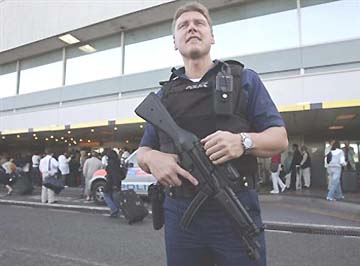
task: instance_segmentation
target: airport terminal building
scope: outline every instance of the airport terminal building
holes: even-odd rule
[[[83,149],[127,146],[133,149],[138,145],[144,129],[144,121],[135,115],[134,109],[148,93],[159,89],[159,81],[168,80],[172,66],[182,66],[181,56],[174,50],[171,29],[172,16],[177,8],[188,1],[179,0],[107,1],[90,0],[78,1],[39,0],[23,1],[1,0],[0,8],[0,153],[24,152],[51,146]],[[215,41],[212,51],[212,59],[233,59],[258,72],[285,121],[291,143],[304,144],[308,147],[312,160],[313,186],[324,187],[327,179],[323,161],[326,143],[334,137],[342,142],[349,141],[355,153],[354,159],[359,172],[360,117],[360,0],[203,0],[202,3],[208,7],[213,20]]]

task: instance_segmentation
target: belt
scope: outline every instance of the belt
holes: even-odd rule
[[[199,189],[196,187],[183,182],[183,185],[176,187],[169,187],[165,188],[165,191],[168,196],[172,198],[192,198],[198,193]],[[245,191],[256,188],[255,178],[253,177],[242,177],[237,181],[233,182],[230,186],[233,190],[235,192]]]

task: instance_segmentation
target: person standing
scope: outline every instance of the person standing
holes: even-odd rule
[[[130,153],[127,147],[124,147],[123,151],[121,155],[121,160],[125,160],[124,161],[130,156]]]
[[[120,177],[121,175],[120,162],[118,156],[118,155],[114,150],[110,149],[107,153],[107,162],[106,169],[105,169],[107,173],[106,178],[106,182],[103,193],[105,202],[110,209],[111,210],[110,217],[117,217],[119,212],[119,208],[118,204],[114,200],[114,192],[115,192],[121,189],[121,181]]]
[[[331,185],[331,178],[330,169],[328,167],[328,156],[331,151],[332,147],[335,142],[335,140],[330,140],[328,145],[325,146],[324,159],[324,166],[326,169],[327,176],[326,181],[327,185],[327,189],[329,192]]]
[[[58,161],[54,158],[53,157],[54,154],[50,148],[46,148],[45,151],[45,157],[43,157],[40,161],[39,165],[39,169],[42,175],[42,181],[44,182],[45,178],[49,176],[55,175],[58,171],[58,167],[59,167]],[[47,203],[51,204],[56,202],[55,199],[55,192],[52,190],[43,186],[42,185],[41,198],[41,202],[43,203]]]
[[[5,167],[4,169],[0,163],[0,184],[3,184],[7,189],[7,195],[11,195],[13,191],[12,184],[12,179],[9,173],[6,172]]]
[[[301,149],[302,155],[302,159],[300,163],[300,176],[302,176],[304,181],[304,188],[308,189],[310,188],[311,180],[311,158],[306,146],[302,144]]]
[[[72,158],[70,155],[69,158],[67,152],[65,152],[59,156],[58,159],[59,169],[61,173],[62,178],[65,185],[69,184],[68,183],[68,177],[70,173],[69,161],[70,162]]]
[[[105,169],[107,167],[108,163],[108,155],[107,157],[108,152],[112,149],[106,148],[103,152],[101,160],[102,164],[102,168]]]
[[[328,165],[327,169],[331,176],[331,181],[330,188],[327,195],[326,199],[329,201],[334,201],[337,199],[344,199],[344,196],[342,192],[341,185],[341,179],[340,181],[341,175],[342,167],[346,165],[345,157],[343,152],[340,148],[340,143],[337,141],[335,141],[332,146],[331,151],[331,159]]]
[[[86,160],[83,166],[83,170],[82,174],[85,178],[85,187],[84,194],[86,198],[86,200],[90,201],[91,199],[91,192],[90,181],[93,176],[94,172],[101,169],[102,168],[102,164],[100,159],[98,158],[99,156],[97,152],[93,151],[92,153],[92,157],[91,157],[87,159]]]
[[[237,182],[243,189],[236,191],[236,196],[249,209],[249,213],[258,227],[262,226],[258,197],[255,189],[257,165],[256,156],[269,157],[279,153],[287,147],[287,134],[281,117],[259,77],[254,71],[242,68],[241,64],[237,62],[212,61],[210,54],[211,46],[214,42],[211,19],[207,9],[201,3],[193,2],[180,7],[176,12],[173,21],[173,37],[175,50],[179,51],[183,59],[184,67],[173,70],[170,80],[163,87],[158,94],[166,108],[179,126],[193,133],[199,137],[209,159],[216,165],[220,165],[231,160],[242,177]],[[234,233],[231,220],[220,206],[212,199],[207,200],[196,215],[189,230],[185,231],[180,228],[179,221],[193,198],[198,181],[191,173],[181,167],[179,163],[180,159],[171,145],[171,141],[166,135],[147,124],[137,155],[139,165],[145,172],[150,173],[166,188],[166,195],[164,204],[165,238],[167,266],[175,266],[224,265],[229,266],[248,265],[266,266],[265,238],[262,232],[257,238],[260,244],[260,260],[251,260],[247,255],[240,237]],[[213,104],[214,100],[221,101],[221,94],[214,97],[216,75],[229,75],[229,70],[234,80],[233,95],[234,109],[225,116],[220,115],[220,110]]]
[[[13,172],[12,170],[13,166],[11,165],[15,165],[15,169],[16,167],[16,166],[14,162],[14,159],[12,158],[8,159],[5,157],[3,157],[1,164],[4,169],[5,169],[7,175],[8,174],[12,174]]]
[[[87,159],[87,152],[85,150],[81,150],[80,152],[79,165],[79,169],[78,169],[80,176],[81,179],[80,184],[81,189],[82,189],[80,197],[82,197],[80,198],[86,197],[85,192],[86,186],[85,181],[85,177],[83,173],[83,168],[84,164]]]
[[[32,169],[31,173],[33,181],[35,185],[41,185],[41,174],[39,169],[39,165],[41,157],[38,152],[35,152],[32,156],[31,160],[32,162]]]
[[[298,144],[293,144],[292,146],[293,152],[293,156],[291,164],[291,172],[290,189],[293,190],[300,190],[301,188],[301,184],[300,167],[300,163],[302,158],[301,153],[300,153]]]
[[[281,154],[276,154],[278,155],[274,155],[271,159],[271,175],[273,187],[273,190],[269,192],[272,194],[279,194],[279,185],[281,189],[281,192],[284,192],[286,188],[285,184],[283,182],[280,178],[281,162]]]
[[[344,154],[346,163],[345,169],[348,170],[353,171],[351,170],[356,170],[355,163],[355,158],[354,160],[355,155],[355,151],[354,151],[353,147],[350,146],[350,142],[348,141],[346,141],[344,146],[343,149]]]

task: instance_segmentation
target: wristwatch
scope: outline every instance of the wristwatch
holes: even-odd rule
[[[249,153],[253,147],[253,142],[249,134],[242,132],[241,134],[240,132],[241,140],[242,144],[244,148],[244,155],[249,154]]]

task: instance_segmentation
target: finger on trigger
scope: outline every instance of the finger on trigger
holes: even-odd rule
[[[194,185],[196,185],[194,186],[198,185],[198,180],[194,177],[187,171],[181,168],[179,170],[179,174],[188,180]]]

